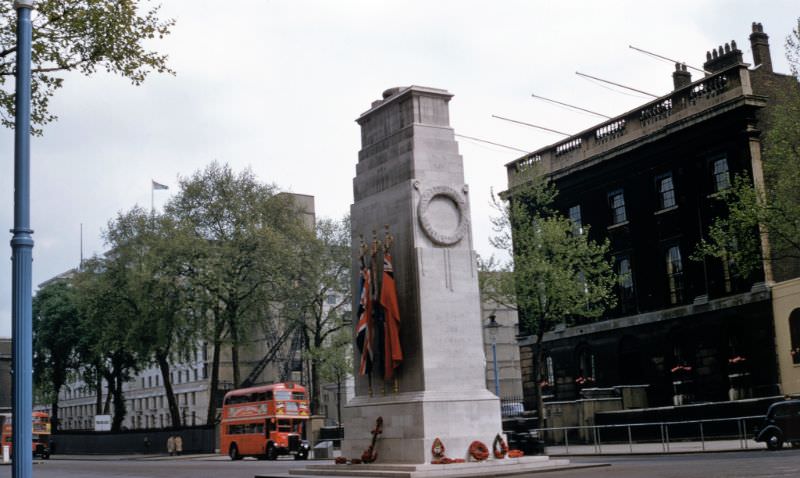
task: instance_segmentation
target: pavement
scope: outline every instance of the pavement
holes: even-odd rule
[[[545,454],[552,457],[614,455],[654,455],[700,453],[710,453],[748,451],[763,451],[767,447],[762,443],[758,443],[753,440],[714,440],[712,441],[688,441],[664,443],[659,442],[653,443],[581,445],[557,446],[549,446],[545,448]],[[215,453],[171,455],[165,454],[119,454],[111,455],[89,454],[60,454],[52,455],[50,460],[83,461],[148,461],[171,460],[218,461],[229,461],[228,456]],[[43,460],[35,459],[35,463],[43,463]],[[308,462],[317,461],[330,461],[329,460],[312,460]],[[8,465],[9,463],[0,463],[0,465]]]

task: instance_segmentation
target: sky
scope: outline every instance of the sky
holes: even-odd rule
[[[660,95],[671,91],[673,64],[631,50],[630,45],[701,67],[707,50],[735,39],[747,63],[753,62],[748,39],[753,21],[761,22],[769,37],[775,71],[789,73],[782,46],[800,16],[798,1],[676,0],[669,2],[606,0],[602,1],[352,0],[240,0],[233,2],[194,0],[162,0],[162,17],[177,21],[169,37],[147,45],[167,55],[175,76],[153,74],[140,86],[102,72],[89,77],[66,73],[63,87],[51,102],[51,111],[60,117],[31,143],[31,220],[34,242],[33,287],[80,263],[82,223],[84,257],[104,252],[102,233],[111,217],[136,205],[151,207],[151,178],[170,187],[153,195],[158,210],[177,192],[178,181],[214,161],[228,163],[236,171],[249,167],[261,181],[276,184],[281,190],[314,195],[318,217],[340,218],[349,212],[361,133],[355,121],[386,88],[417,85],[446,89],[455,95],[450,104],[450,121],[456,133],[531,151],[561,140],[561,136],[492,118],[497,115],[576,134],[602,119],[530,97],[535,94],[614,116],[648,102],[650,98],[577,76],[576,71]],[[505,164],[523,155],[519,152],[458,137],[470,194],[474,243],[480,256],[491,256],[490,194],[506,188]],[[0,230],[13,228],[13,130],[0,131]],[[11,337],[11,261],[0,261],[0,336]]]

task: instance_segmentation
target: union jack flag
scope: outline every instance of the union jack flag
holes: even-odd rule
[[[360,283],[360,300],[358,310],[358,320],[356,330],[356,343],[361,356],[359,371],[359,375],[367,375],[371,374],[373,361],[372,342],[372,301],[370,291],[370,269],[365,265],[363,258],[361,262]]]

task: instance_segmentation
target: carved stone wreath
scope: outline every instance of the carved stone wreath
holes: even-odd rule
[[[459,242],[465,235],[469,226],[468,219],[465,214],[466,206],[466,202],[461,194],[453,188],[446,186],[435,186],[427,189],[423,192],[418,205],[418,218],[424,232],[435,244],[446,246],[453,245]],[[452,202],[455,207],[455,211],[458,216],[458,224],[454,231],[445,231],[437,230],[434,220],[429,210],[432,201],[438,197],[442,197]]]

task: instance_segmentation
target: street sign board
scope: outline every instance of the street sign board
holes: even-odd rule
[[[111,415],[95,415],[94,427],[95,431],[111,431]]]

